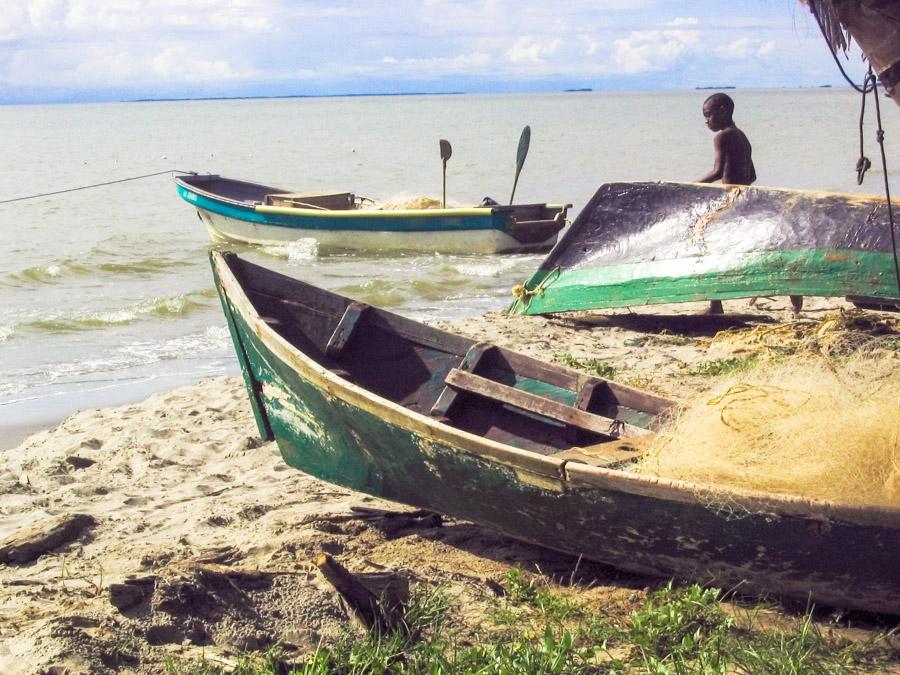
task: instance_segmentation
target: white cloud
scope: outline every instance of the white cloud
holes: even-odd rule
[[[583,54],[587,56],[593,56],[598,54],[605,45],[604,42],[595,40],[587,35],[582,34],[577,36],[579,40],[584,46]]]
[[[22,28],[26,21],[27,14],[24,8],[14,3],[9,4],[0,4],[0,41],[9,41],[17,39],[22,34]]]
[[[677,26],[691,26],[698,25],[700,22],[698,18],[692,17],[676,17],[672,23],[672,25]]]
[[[191,55],[186,47],[172,47],[164,50],[151,59],[150,64],[152,71],[165,80],[172,80],[180,82],[197,82],[227,80],[250,77],[254,73],[249,70],[239,70],[224,59],[210,59]]]
[[[695,50],[699,43],[698,31],[686,30],[668,30],[666,31],[634,31],[627,38],[614,41],[613,59],[615,66],[625,73],[630,74],[665,71]]]
[[[273,19],[293,9],[284,5],[284,0],[4,0],[0,9],[0,39],[9,39],[10,27],[16,27],[15,37],[34,35],[46,39],[48,31],[99,36],[105,33],[126,33],[170,26],[190,26],[198,28],[214,28],[252,31],[273,30],[278,24]]]
[[[490,65],[492,58],[485,53],[459,54],[451,57],[413,58],[404,58],[400,59],[392,56],[383,56],[379,63],[383,66],[387,66],[389,71],[375,65],[351,67],[345,71],[349,74],[371,76],[380,76],[391,75],[407,77],[419,77],[470,74],[477,74]],[[337,66],[329,66],[328,69],[334,70]]]
[[[746,38],[740,38],[732,42],[717,47],[713,50],[716,55],[723,58],[741,60],[751,58],[763,58],[772,54],[775,48],[775,42],[771,40],[765,40]]]
[[[543,42],[528,36],[523,36],[518,38],[514,45],[506,51],[506,58],[513,63],[525,62],[536,63],[544,63],[544,57],[554,54],[562,41],[558,38]]]

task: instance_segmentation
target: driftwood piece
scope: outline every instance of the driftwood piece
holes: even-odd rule
[[[315,559],[315,563],[327,582],[335,588],[346,603],[350,611],[367,627],[377,627],[385,631],[398,627],[402,624],[402,599],[391,592],[391,585],[383,574],[376,575],[382,580],[379,584],[381,592],[377,594],[352,573],[328,554],[322,554]]]
[[[127,579],[122,583],[118,583],[110,584],[108,591],[110,603],[122,612],[126,611],[140,604],[153,594],[154,589],[157,577],[152,576]]]
[[[18,531],[0,544],[0,563],[15,564],[23,564],[33,561],[45,553],[71,542],[80,537],[82,533],[96,525],[96,521],[92,516],[85,514],[67,514],[50,518]]]

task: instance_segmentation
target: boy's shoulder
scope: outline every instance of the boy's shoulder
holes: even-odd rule
[[[720,140],[725,141],[734,141],[747,142],[747,137],[737,126],[731,126],[716,133]]]

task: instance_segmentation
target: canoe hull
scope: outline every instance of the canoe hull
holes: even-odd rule
[[[213,241],[275,247],[306,239],[315,240],[320,250],[336,250],[375,251],[396,250],[416,252],[437,252],[451,254],[481,254],[547,252],[556,241],[556,235],[537,243],[523,244],[499,229],[488,227],[474,228],[464,230],[414,231],[356,230],[310,228],[297,225],[271,225],[232,218],[213,212],[198,208],[198,214]]]
[[[547,251],[556,243],[558,232],[564,227],[568,206],[531,205],[511,207],[486,207],[384,211],[360,209],[331,210],[267,205],[264,199],[280,189],[216,176],[188,176],[175,179],[179,195],[194,207],[213,240],[265,246],[280,246],[303,239],[315,239],[322,250],[401,250],[452,253],[519,253]],[[528,218],[536,216],[538,220],[517,222],[516,217]]]
[[[817,506],[804,500],[714,493],[700,487],[587,466],[520,451],[453,428],[373,395],[320,367],[264,324],[232,278],[222,257],[215,264],[219,288],[264,436],[270,429],[287,464],[319,478],[378,497],[476,522],[519,539],[574,555],[581,555],[629,571],[693,580],[730,589],[739,586],[753,593],[790,596],[818,603],[900,614],[900,583],[895,570],[900,545],[900,515],[894,510]]]
[[[899,296],[886,203],[883,198],[746,187],[667,183],[621,183],[602,186],[533,276],[522,285],[511,312],[529,314],[774,295],[829,296],[862,296],[885,299],[888,305]]]

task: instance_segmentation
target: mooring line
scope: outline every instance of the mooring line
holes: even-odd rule
[[[173,173],[196,175],[195,171],[185,171],[174,169],[170,169],[164,171],[126,178],[94,184],[50,192],[20,197],[4,200],[0,200],[0,204],[3,204],[25,200],[55,195],[87,189],[120,183]]]

